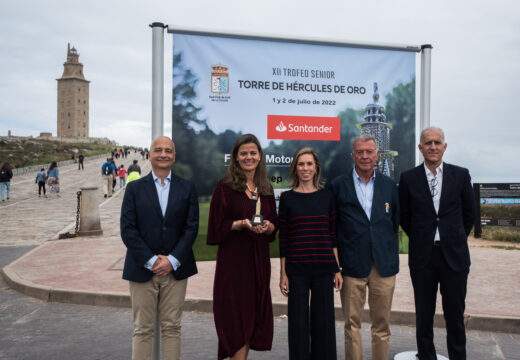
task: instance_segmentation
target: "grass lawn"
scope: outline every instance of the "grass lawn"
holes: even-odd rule
[[[201,202],[199,205],[200,216],[199,221],[199,229],[197,238],[193,246],[193,250],[195,255],[196,261],[204,261],[215,260],[218,246],[214,245],[211,246],[206,244],[207,229],[209,213],[209,202]],[[400,229],[399,250],[400,253],[408,253],[408,238],[404,232]],[[270,243],[270,254],[271,258],[279,258],[279,244],[278,233],[274,242]]]

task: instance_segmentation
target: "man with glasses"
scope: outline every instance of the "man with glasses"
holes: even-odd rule
[[[466,344],[464,320],[465,301],[470,262],[470,258],[467,238],[474,222],[475,210],[475,202],[469,173],[467,169],[443,162],[443,155],[447,147],[443,131],[435,126],[423,130],[421,134],[419,148],[424,158],[424,163],[403,173],[399,183],[399,192],[401,211],[401,225],[409,238],[409,264],[414,293],[416,313],[416,338],[418,350],[417,356],[421,360],[437,360],[433,339],[433,322],[436,304],[436,297],[439,284],[442,297],[442,304],[447,332],[447,343],[449,358],[455,360],[466,360]]]
[[[345,336],[345,359],[350,360],[363,360],[363,353],[361,323],[366,297],[367,287],[371,322],[372,346],[372,360],[388,360],[390,333],[390,313],[396,278],[399,267],[398,244],[399,208],[397,187],[392,179],[374,170],[379,154],[375,138],[367,133],[354,138],[352,154],[355,165],[353,170],[333,180],[331,187],[336,199],[338,253],[344,281],[341,296],[342,305],[345,322],[344,328]]]

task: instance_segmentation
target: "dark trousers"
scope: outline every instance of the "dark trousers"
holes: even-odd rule
[[[288,323],[289,351],[289,359],[298,360],[318,359],[323,360],[336,360],[336,347],[335,328],[333,274],[313,276],[308,275],[289,275]],[[310,296],[310,313],[309,310],[309,294]]]
[[[433,246],[432,255],[429,261],[422,269],[411,269],[411,276],[414,292],[416,315],[416,336],[419,358],[421,360],[436,360],[436,352],[433,340],[434,336],[433,325],[436,303],[436,297],[439,283],[447,334],[447,346],[450,360],[466,360],[466,340],[464,320],[465,300],[467,289],[467,280],[469,271],[456,272],[451,269],[446,262],[440,246]]]
[[[39,181],[38,184],[38,194],[41,195],[41,191],[43,188],[43,193],[45,196],[46,192],[46,186],[45,188],[46,183],[44,182]]]
[[[78,170],[79,170],[81,169],[79,168],[84,169],[83,161],[79,161],[78,166]]]

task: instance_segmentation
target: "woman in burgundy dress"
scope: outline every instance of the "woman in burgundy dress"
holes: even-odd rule
[[[210,207],[207,241],[207,245],[218,245],[217,259],[213,293],[214,320],[219,341],[218,358],[247,359],[249,349],[258,350],[271,350],[273,335],[273,317],[270,287],[270,271],[269,244],[275,237],[277,218],[275,201],[272,187],[267,176],[265,158],[258,140],[253,134],[244,134],[236,141],[233,147],[226,177],[219,182],[212,196]],[[257,225],[252,224],[252,216],[258,213],[258,205],[260,205],[260,213],[263,217],[263,224]]]

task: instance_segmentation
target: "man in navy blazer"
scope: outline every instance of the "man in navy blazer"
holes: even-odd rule
[[[161,338],[163,358],[180,359],[181,343],[180,324],[188,277],[197,273],[192,246],[197,236],[199,215],[197,195],[193,184],[172,174],[171,168],[175,160],[175,149],[173,141],[169,137],[161,136],[153,141],[150,150],[150,161],[153,169],[148,175],[127,185],[121,211],[121,237],[127,249],[123,274],[123,278],[130,281],[130,293],[134,323],[134,328],[132,352],[133,359],[150,359],[152,351],[155,324],[158,314],[162,332]]]
[[[369,291],[368,298],[372,323],[372,360],[388,360],[390,332],[390,312],[396,277],[399,270],[398,239],[397,235],[399,223],[399,204],[396,183],[390,178],[374,170],[379,154],[375,138],[367,133],[354,138],[352,155],[355,163],[355,169],[333,180],[331,186],[336,199],[338,252],[344,280],[341,295],[344,318],[345,352],[346,359],[358,360],[363,358],[361,324],[366,295],[366,287]]]
[[[465,301],[470,262],[470,258],[467,238],[474,222],[475,210],[475,202],[469,173],[467,169],[445,163],[442,159],[447,146],[443,132],[440,128],[430,127],[422,131],[419,148],[424,158],[424,163],[402,174],[399,183],[399,192],[401,208],[401,225],[409,238],[409,264],[414,293],[416,313],[416,337],[419,360],[433,360],[437,358],[433,340],[433,322],[436,304],[436,297],[439,284],[442,297],[442,303],[447,332],[447,343],[449,358],[453,360],[466,359],[466,344],[464,320]]]

